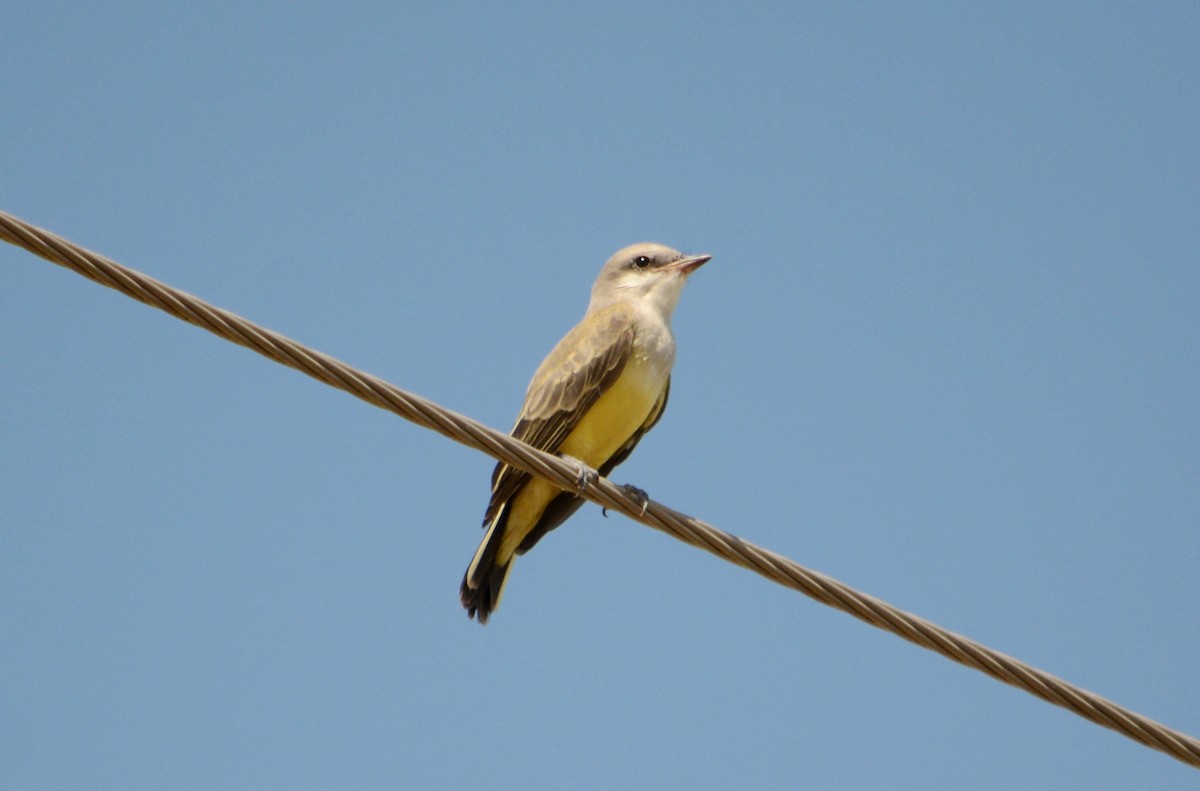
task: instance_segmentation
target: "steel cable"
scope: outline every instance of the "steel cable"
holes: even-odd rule
[[[1200,767],[1200,741],[1143,716],[1102,697],[858,591],[834,579],[656,502],[647,503],[595,474],[581,484],[577,467],[456,413],[262,327],[0,211],[0,238],[39,256],[323,382],[516,467],[545,478],[567,490],[578,490],[588,499],[842,611],[868,623],[1027,692],[1193,766]]]

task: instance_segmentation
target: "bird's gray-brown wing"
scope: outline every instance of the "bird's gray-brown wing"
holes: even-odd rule
[[[577,326],[563,338],[538,369],[527,392],[524,404],[511,435],[537,448],[550,453],[556,453],[566,438],[596,401],[618,380],[632,349],[635,335],[634,324],[628,305],[616,304]],[[498,511],[531,476],[527,473],[499,462],[492,475],[492,494],[484,519],[484,525],[489,525]]]

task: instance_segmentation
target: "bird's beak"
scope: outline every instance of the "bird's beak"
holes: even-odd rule
[[[686,257],[670,265],[670,268],[679,271],[684,275],[688,275],[701,266],[710,260],[712,256],[707,254],[701,254]]]

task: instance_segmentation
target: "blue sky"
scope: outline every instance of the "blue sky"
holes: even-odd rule
[[[690,282],[674,319],[679,351],[667,415],[614,476],[673,506],[1192,734],[1200,734],[1200,574],[1200,61],[1200,5],[878,4],[321,5],[17,3],[1,31],[1,208],[498,428],[509,427],[536,364],[582,313],[597,268],[621,245],[648,239],[715,256]],[[19,788],[1194,788],[1196,770],[642,527],[589,505],[517,563],[501,609],[485,629],[465,619],[456,590],[479,537],[491,460],[4,244],[0,336],[0,786]]]

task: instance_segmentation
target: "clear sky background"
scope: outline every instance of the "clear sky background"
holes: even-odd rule
[[[654,4],[130,4],[15,3],[0,32],[0,208],[503,430],[510,426],[532,370],[583,311],[596,270],[617,247],[645,239],[715,256],[690,282],[675,317],[679,354],[666,417],[614,476],[675,507],[1194,735],[1200,721],[1200,4],[1145,4]],[[456,590],[480,535],[491,460],[7,245],[0,248],[0,787],[17,789],[308,788],[1061,788],[1197,788],[1199,773],[1165,756],[634,523],[589,505],[517,563],[500,611],[485,629],[464,617]]]

